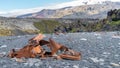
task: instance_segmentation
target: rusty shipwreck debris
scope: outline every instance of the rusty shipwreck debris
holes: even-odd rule
[[[34,58],[38,57],[42,58],[53,57],[56,59],[63,59],[76,60],[80,60],[81,58],[81,53],[75,51],[69,48],[64,45],[61,44],[54,41],[53,39],[49,38],[49,41],[43,40],[44,36],[43,34],[38,34],[38,35],[30,39],[27,45],[22,48],[18,50],[12,49],[8,55],[8,57],[12,58],[16,57],[14,58],[23,58],[21,57],[28,58]],[[51,51],[52,52],[48,52],[44,49],[43,49],[42,45],[43,47],[44,45],[48,47]]]

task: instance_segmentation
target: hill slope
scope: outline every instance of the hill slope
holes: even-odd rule
[[[10,18],[0,18],[0,35],[21,35],[22,34],[33,33],[37,31],[37,30],[36,26],[35,28],[32,21],[30,21],[22,19],[16,19],[12,18],[14,19]]]

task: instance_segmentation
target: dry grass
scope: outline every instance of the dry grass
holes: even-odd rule
[[[8,36],[12,35],[12,31],[8,29],[0,29],[0,36]]]

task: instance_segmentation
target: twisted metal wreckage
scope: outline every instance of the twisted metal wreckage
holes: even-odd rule
[[[38,35],[29,40],[29,43],[21,49],[18,50],[12,49],[8,55],[8,57],[12,58],[16,57],[17,58],[23,58],[21,57],[28,58],[34,58],[38,57],[42,58],[53,57],[56,59],[63,59],[76,60],[80,60],[81,58],[81,53],[74,51],[71,49],[70,49],[63,45],[56,42],[50,38],[49,41],[43,40],[44,36],[43,34],[38,34]],[[51,52],[49,52],[45,51],[45,48],[44,50],[42,46],[45,45],[49,48],[50,48]]]

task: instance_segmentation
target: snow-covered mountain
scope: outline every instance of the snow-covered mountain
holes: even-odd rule
[[[85,5],[78,6],[74,6],[66,7],[58,9],[44,9],[38,12],[26,14],[17,16],[17,18],[100,18],[98,19],[106,18],[107,14],[107,12],[111,10],[112,9],[120,9],[120,2],[116,2],[106,1],[105,2],[101,1],[97,2],[99,1],[94,1],[93,3],[91,2],[86,2],[88,1],[84,2]]]

